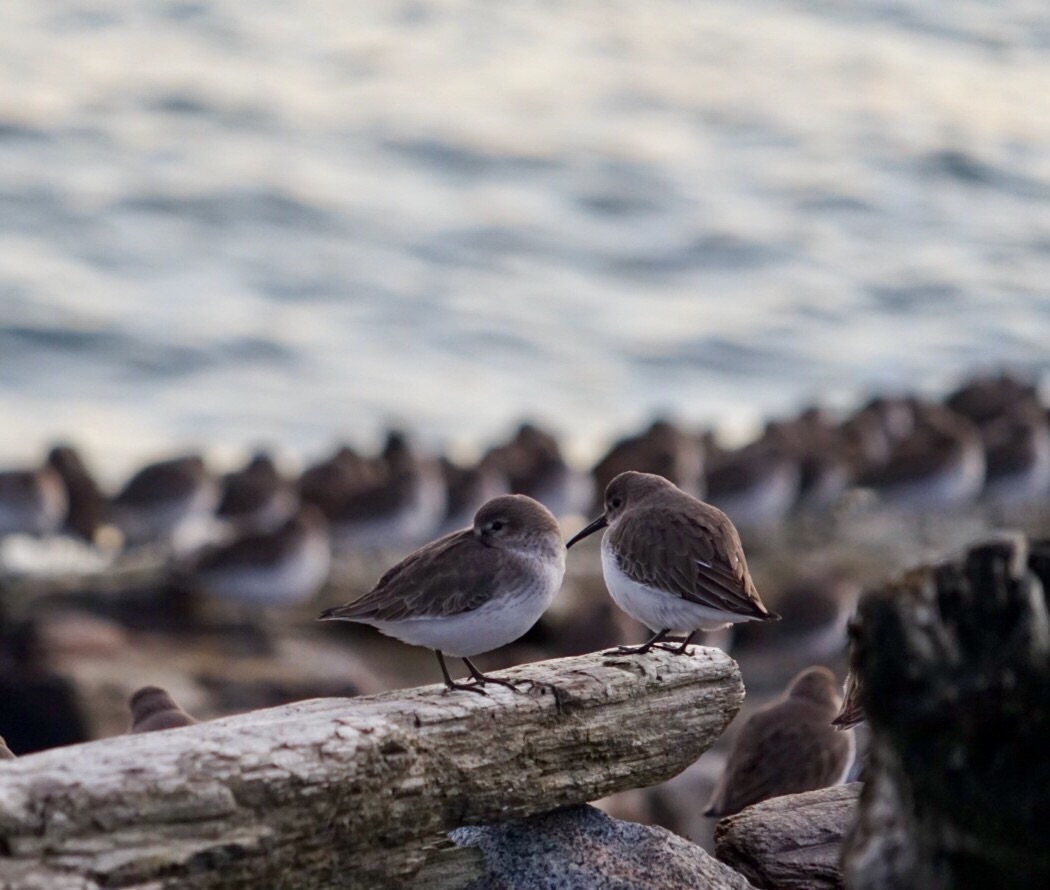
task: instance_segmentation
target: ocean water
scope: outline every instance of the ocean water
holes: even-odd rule
[[[1040,2],[877,0],[862,5],[794,0],[508,3],[365,0],[350,4],[261,0],[12,0],[0,8],[0,461],[33,460],[56,437],[73,440],[112,478],[146,457],[196,445],[223,460],[262,443],[300,460],[314,457],[342,439],[368,448],[390,422],[404,425],[430,446],[465,452],[506,434],[526,415],[551,425],[580,461],[657,412],[741,434],[764,416],[791,412],[810,400],[846,407],[877,388],[941,392],[972,370],[1006,365],[1046,377],[1050,351],[1050,11]]]

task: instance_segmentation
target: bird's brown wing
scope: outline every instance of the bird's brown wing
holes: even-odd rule
[[[346,605],[325,611],[320,617],[336,619],[372,619],[384,621],[395,621],[418,617],[442,617],[472,611],[488,600],[500,570],[498,553],[480,542],[469,528],[444,536],[411,554],[384,574],[372,590]]]
[[[698,504],[701,509],[683,512],[664,510],[626,514],[607,534],[612,535],[610,543],[617,553],[619,568],[633,581],[708,607],[741,615],[765,617],[770,614],[762,604],[750,578],[737,532],[725,515],[706,505]]]

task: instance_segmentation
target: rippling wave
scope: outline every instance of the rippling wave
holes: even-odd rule
[[[479,445],[527,415],[554,425],[581,455],[655,412],[669,411],[688,422],[744,425],[815,398],[840,403],[877,387],[941,388],[972,369],[1003,365],[1046,373],[1050,324],[1050,56],[1050,17],[1041,4],[878,2],[859,9],[793,0],[752,0],[726,8],[677,3],[492,6],[469,2],[262,5],[247,2],[62,0],[52,4],[9,4],[0,13],[0,404],[6,424],[0,455],[23,459],[57,437],[74,438],[111,471],[144,454],[191,444],[227,449],[271,442],[306,457],[341,437],[368,444],[388,421],[407,424],[435,444]]]

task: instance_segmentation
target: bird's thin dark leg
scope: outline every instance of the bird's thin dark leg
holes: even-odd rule
[[[656,644],[665,638],[669,631],[667,628],[661,630],[645,643],[640,646],[635,647],[625,646],[620,646],[615,649],[603,652],[603,655],[646,654]]]
[[[517,692],[514,681],[490,677],[483,674],[467,657],[461,657],[473,679],[480,685],[491,683],[504,686]]]
[[[457,683],[451,678],[444,659],[443,654],[440,650],[434,650],[436,654],[443,674],[445,686],[449,689],[458,689],[476,692],[480,694],[487,695],[487,693],[475,683]]]
[[[694,630],[682,641],[680,645],[676,647],[672,647],[669,645],[659,644],[654,647],[659,648],[677,655],[687,654],[686,650],[697,632]]]

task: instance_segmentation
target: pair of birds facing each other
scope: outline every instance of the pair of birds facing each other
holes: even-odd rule
[[[501,647],[519,638],[541,617],[562,584],[567,548],[606,527],[601,550],[604,580],[616,604],[657,633],[640,647],[621,647],[609,654],[641,654],[664,644],[670,632],[684,636],[671,651],[684,654],[694,633],[748,620],[777,620],[762,604],[749,573],[739,535],[724,513],[686,494],[662,477],[628,470],[607,485],[603,514],[564,544],[556,518],[538,502],[524,495],[505,495],[490,500],[477,511],[472,527],[453,532],[419,549],[384,574],[372,590],[348,604],[324,611],[319,618],[362,622],[404,642],[435,650],[447,688],[480,691],[486,681],[513,687],[512,682],[486,677],[469,658]],[[445,662],[446,653],[463,659],[474,683],[454,683]]]

